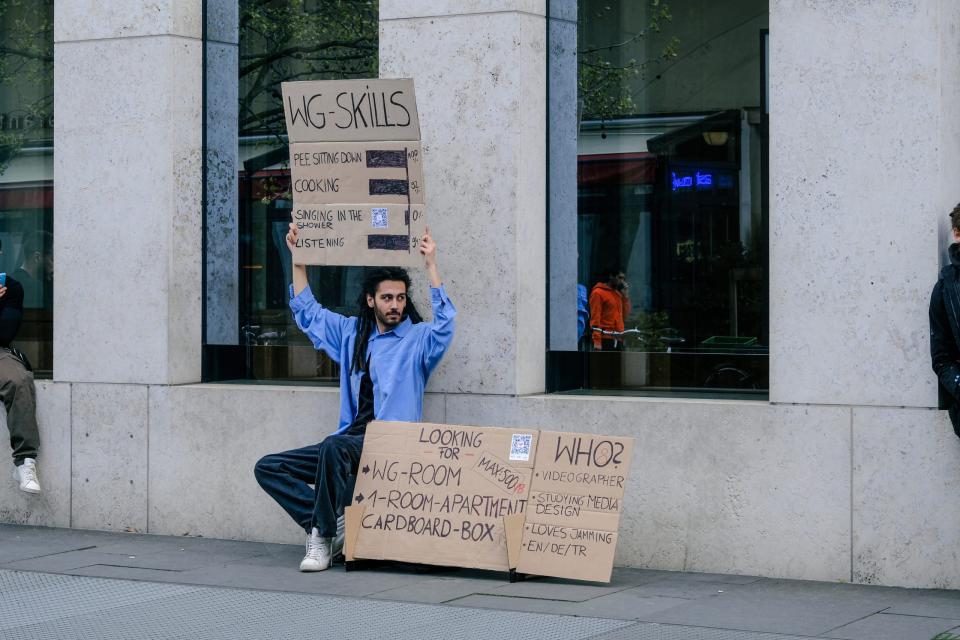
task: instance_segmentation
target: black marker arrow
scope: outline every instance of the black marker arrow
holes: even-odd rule
[[[364,500],[364,495],[363,497],[362,493],[355,496],[355,499],[356,503],[360,503],[361,502]]]
[[[362,473],[366,474],[368,473],[370,469],[368,465],[365,465],[362,470]]]

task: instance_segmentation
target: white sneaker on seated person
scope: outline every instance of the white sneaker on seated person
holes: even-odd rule
[[[313,572],[326,570],[332,565],[332,539],[320,537],[317,528],[313,528],[311,532],[307,537],[306,546],[306,553],[299,567],[300,571],[305,572]]]
[[[20,490],[28,493],[35,494],[41,493],[41,488],[38,477],[36,464],[36,460],[32,458],[25,458],[22,464],[14,467],[13,477],[18,482]]]

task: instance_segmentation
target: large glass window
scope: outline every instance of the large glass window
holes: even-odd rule
[[[239,0],[237,21],[239,45],[228,40],[220,12],[207,15],[206,72],[206,122],[205,339],[204,380],[293,380],[334,383],[338,375],[337,367],[326,355],[315,350],[294,324],[289,310],[290,256],[284,240],[291,217],[289,159],[280,89],[283,81],[377,77],[379,8],[376,0]],[[339,312],[353,314],[361,273],[354,267],[309,267],[308,272],[312,290],[322,304]]]
[[[33,0],[29,2],[0,2],[0,270],[20,283],[24,290],[24,320],[13,343],[30,359],[37,377],[51,377],[53,365],[52,332],[53,262],[53,0]]]
[[[549,330],[548,377],[551,390],[624,390],[633,392],[764,396],[768,387],[767,200],[766,187],[767,126],[764,73],[769,1],[715,2],[711,0],[579,0],[575,17],[562,12],[573,5],[553,0],[549,31],[550,45]]]

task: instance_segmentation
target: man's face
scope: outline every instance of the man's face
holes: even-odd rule
[[[404,312],[407,300],[406,286],[403,281],[386,280],[379,283],[374,296],[367,295],[367,302],[369,307],[373,308],[379,324],[386,330],[391,329],[400,323]]]
[[[610,275],[609,286],[616,290],[622,290],[626,282],[626,278],[623,272]]]

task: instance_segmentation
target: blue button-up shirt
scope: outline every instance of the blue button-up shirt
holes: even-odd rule
[[[442,286],[430,289],[434,321],[413,324],[408,317],[392,329],[381,334],[375,324],[369,339],[367,349],[374,392],[375,419],[392,421],[419,421],[422,416],[423,395],[427,380],[453,339],[456,311]],[[326,309],[315,300],[309,286],[294,297],[292,285],[290,306],[297,324],[318,350],[322,350],[340,366],[340,412],[338,433],[343,432],[357,415],[361,373],[350,371],[359,320],[355,317],[346,317]]]

